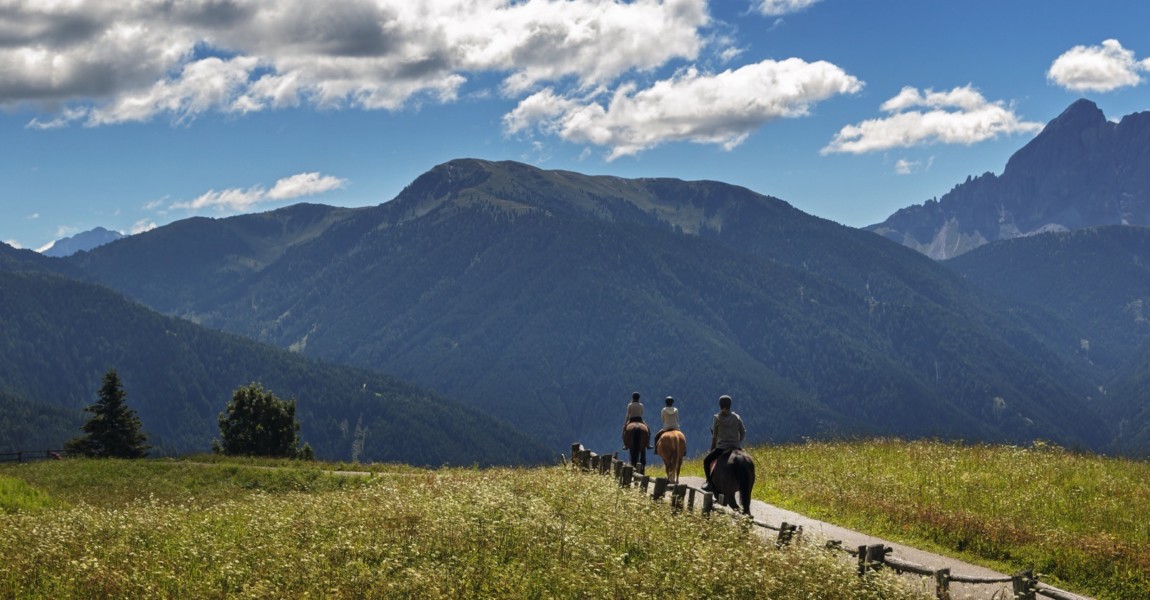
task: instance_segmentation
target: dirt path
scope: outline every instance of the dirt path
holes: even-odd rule
[[[866,545],[882,544],[893,548],[892,557],[934,569],[949,568],[954,575],[974,577],[997,578],[1010,576],[990,569],[945,556],[925,551],[817,520],[753,499],[751,505],[753,519],[776,527],[783,523],[802,525],[805,539],[841,541],[844,548],[855,548]],[[1011,584],[970,584],[951,582],[950,587],[953,599],[994,600],[1013,598]],[[934,582],[928,578],[908,573],[904,576],[910,581],[920,583],[929,593],[934,594]],[[682,476],[681,482],[691,487],[701,488],[704,482],[703,478]],[[1089,598],[1057,590],[1069,598],[1089,600]],[[773,539],[777,532],[761,529],[764,535]],[[844,552],[844,559],[856,560]],[[659,469],[651,469],[653,478]]]

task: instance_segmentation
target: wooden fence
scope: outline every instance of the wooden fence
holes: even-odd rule
[[[934,569],[892,556],[893,548],[881,544],[864,546],[853,549],[844,548],[840,540],[827,541],[826,548],[833,550],[841,550],[857,558],[859,576],[864,577],[868,573],[883,568],[892,568],[898,573],[910,573],[934,579],[938,600],[951,600],[950,583],[983,584],[1011,584],[1014,600],[1037,600],[1038,596],[1060,600],[1083,600],[1084,597],[1039,582],[1040,575],[1028,569],[1007,577],[975,577],[952,573],[949,568]],[[634,467],[616,458],[614,454],[602,455],[586,450],[579,442],[571,445],[571,466],[583,471],[612,476],[624,488],[636,487],[655,501],[663,500],[669,489],[671,493],[670,504],[672,509],[694,511],[697,498],[701,501],[700,511],[705,515],[724,508],[721,496],[682,484],[671,486],[665,477],[652,478],[644,474],[636,475]],[[750,518],[755,526],[778,532],[775,543],[778,548],[802,539],[802,527],[784,522],[776,526]],[[729,512],[737,517],[740,513]]]
[[[42,451],[20,451],[4,453],[0,453],[0,463],[9,462],[25,462],[37,460],[46,460],[50,459],[57,460],[61,459],[67,456],[65,452],[57,450],[44,450]]]

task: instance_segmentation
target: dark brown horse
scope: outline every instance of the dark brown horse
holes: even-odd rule
[[[755,482],[755,468],[752,458],[740,449],[735,449],[720,456],[711,464],[711,477],[714,493],[723,495],[724,500],[723,504],[737,511],[740,507],[735,500],[737,494],[742,508],[742,513],[750,514],[751,491]]]
[[[646,424],[641,421],[634,421],[626,424],[623,433],[623,446],[628,449],[630,454],[630,462],[639,474],[645,472],[646,455],[646,450],[650,441],[650,431]]]

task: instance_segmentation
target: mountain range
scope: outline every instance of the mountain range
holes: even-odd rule
[[[15,365],[0,377],[0,400],[27,410],[30,402],[75,410],[99,370],[92,356],[123,344],[111,333],[68,335],[95,312],[80,302],[54,302],[55,295],[99,298],[145,349],[182,327],[202,342],[169,355],[121,357],[158,376],[142,393],[168,413],[188,409],[200,423],[182,444],[203,444],[210,401],[245,382],[229,367],[256,355],[264,373],[300,372],[275,382],[308,401],[308,419],[322,424],[328,452],[346,453],[357,431],[392,431],[393,446],[375,451],[393,457],[413,440],[449,448],[428,461],[456,462],[473,444],[509,461],[529,461],[577,440],[597,449],[615,447],[631,391],[641,391],[653,423],[665,395],[676,397],[692,453],[705,450],[718,395],[731,394],[754,442],[870,434],[1021,443],[1040,438],[1082,449],[1150,454],[1150,346],[1145,313],[1148,228],[1098,223],[1141,223],[1148,138],[1141,114],[1110,124],[1090,102],[1079,101],[1012,157],[1003,175],[972,178],[939,201],[901,211],[871,231],[850,228],[803,213],[782,200],[720,182],[617,178],[541,169],[520,163],[462,159],[436,166],[382,205],[354,209],[302,204],[260,214],[183,220],[57,260],[0,248],[0,269],[13,272],[0,289],[31,289],[17,342],[7,344]],[[66,366],[88,377],[56,392],[44,351],[19,344],[38,335],[53,353],[74,354]],[[409,399],[362,428],[373,401],[355,401],[359,379]],[[72,336],[100,340],[83,352],[60,344]],[[227,374],[208,394],[195,387]],[[180,390],[173,401],[159,400],[174,383]]]
[[[1150,225],[1150,111],[1130,114],[1116,123],[1109,121],[1094,103],[1083,99],[1072,104],[1009,159],[1001,176],[990,173],[967,179],[939,199],[902,209],[883,222],[866,228],[937,259],[951,258],[990,242],[1050,232],[1067,231],[1099,225]]]
[[[653,417],[666,394],[678,398],[689,438],[702,450],[718,395],[731,393],[755,441],[787,441],[809,436],[903,435],[1021,442],[1039,437],[1086,448],[1106,448],[1115,432],[1092,403],[1098,380],[1075,327],[1042,309],[1002,300],[925,256],[874,235],[807,215],[782,201],[720,182],[597,177],[512,163],[464,159],[442,164],[417,179],[390,202],[360,210],[301,205],[261,214],[221,219],[189,219],[68,258],[68,266],[163,312],[323,359],[385,372],[469,403],[557,449],[577,439],[599,448],[615,445],[631,390],[644,392]]]

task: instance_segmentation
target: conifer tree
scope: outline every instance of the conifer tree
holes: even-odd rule
[[[253,383],[236,390],[224,413],[219,414],[219,423],[222,439],[213,444],[213,451],[224,454],[309,459],[313,457],[313,452],[309,444],[299,448],[299,432],[300,426],[295,417],[295,401],[278,399],[270,390],[264,390],[260,384]]]
[[[84,434],[70,441],[65,445],[65,449],[70,453],[92,457],[109,458],[141,458],[146,457],[151,446],[146,444],[147,436],[142,431],[142,424],[135,411],[128,407],[125,401],[126,395],[119,377],[115,369],[110,369],[103,377],[97,401],[83,410],[92,414],[83,427]]]

